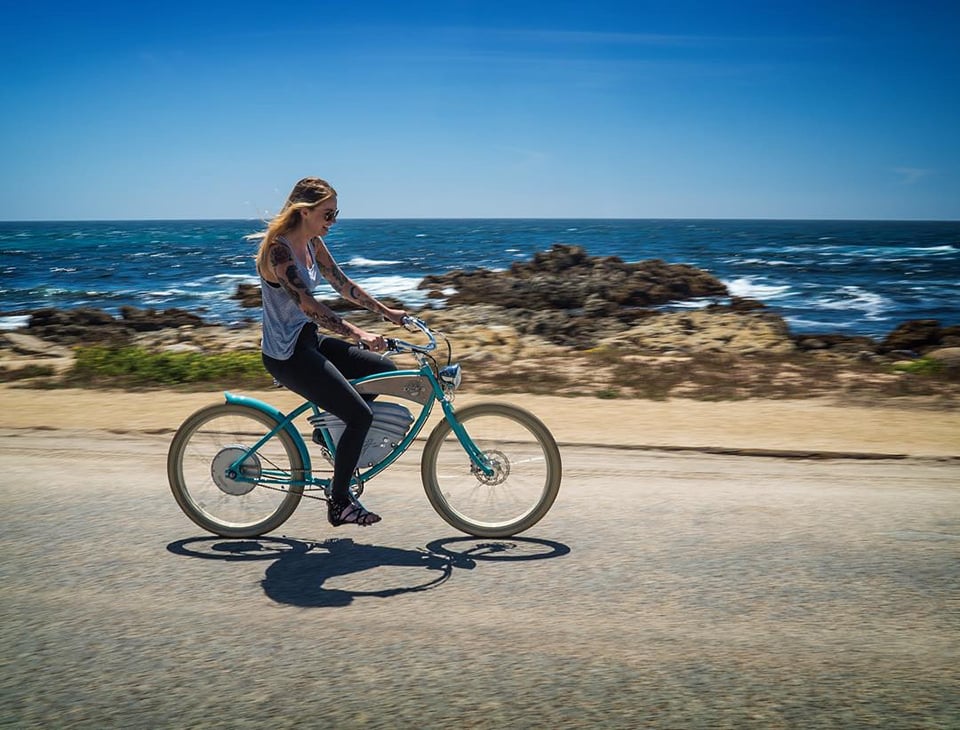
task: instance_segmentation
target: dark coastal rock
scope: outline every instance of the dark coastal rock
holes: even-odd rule
[[[707,306],[706,310],[710,311],[753,312],[767,309],[764,303],[754,299],[743,297],[731,296],[728,303],[713,303]]]
[[[74,326],[91,327],[114,324],[116,321],[113,316],[102,310],[94,308],[81,307],[73,309],[46,308],[33,311],[27,328],[34,329],[52,326]]]
[[[647,307],[695,298],[727,295],[727,289],[717,278],[707,272],[685,264],[670,264],[656,259],[630,264],[617,257],[589,257],[582,247],[557,244],[549,251],[536,253],[530,262],[515,262],[509,270],[500,272],[486,270],[460,271],[425,278],[418,288],[430,290],[430,298],[445,297],[450,305],[495,303],[501,307],[532,310],[552,309],[583,310],[589,305],[592,311],[604,308]],[[442,294],[447,289],[456,290],[451,295]]]
[[[942,347],[960,346],[960,326],[942,326],[938,320],[927,319],[905,321],[899,325],[885,337],[877,350],[882,353],[897,351],[908,351],[918,354],[922,354],[930,350]]]
[[[82,307],[73,309],[44,308],[33,312],[26,329],[28,333],[45,340],[67,345],[86,343],[119,343],[128,341],[133,331],[104,310]]]
[[[201,317],[185,310],[176,308],[172,308],[164,310],[140,309],[129,306],[124,306],[120,308],[121,317],[124,323],[137,332],[154,331],[185,326],[194,327],[204,326],[204,322]]]
[[[165,310],[139,309],[134,307],[121,307],[121,318],[115,318],[109,313],[99,309],[82,307],[74,309],[47,308],[34,311],[25,330],[36,337],[66,345],[94,343],[109,344],[126,344],[137,332],[149,332],[173,328],[205,326],[203,320],[198,316],[185,310],[173,308]]]
[[[864,336],[853,336],[836,333],[804,334],[794,336],[793,339],[798,349],[802,351],[829,351],[835,354],[842,354],[859,355],[864,352],[873,353],[877,351],[877,342],[871,338]]]
[[[258,308],[262,306],[262,295],[260,286],[256,284],[240,283],[235,293],[231,298],[239,301],[241,307],[248,308]]]

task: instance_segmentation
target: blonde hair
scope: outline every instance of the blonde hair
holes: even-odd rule
[[[256,258],[257,271],[262,274],[270,269],[266,266],[267,252],[277,237],[291,231],[300,223],[302,210],[312,208],[337,195],[334,189],[327,181],[314,177],[306,177],[297,182],[280,212],[269,223],[260,245]]]

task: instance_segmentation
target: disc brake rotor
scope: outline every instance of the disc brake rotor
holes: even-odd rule
[[[492,486],[501,484],[506,481],[510,473],[510,465],[508,457],[501,451],[493,450],[489,450],[483,453],[488,467],[493,470],[491,474],[487,474],[478,467],[472,467],[477,478],[481,483]]]

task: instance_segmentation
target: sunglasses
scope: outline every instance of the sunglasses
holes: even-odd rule
[[[329,211],[324,212],[324,220],[327,222],[331,222],[337,219],[340,213],[339,209]]]

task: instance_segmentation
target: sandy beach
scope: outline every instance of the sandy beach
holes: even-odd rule
[[[533,411],[549,426],[560,444],[571,444],[701,450],[763,455],[882,457],[917,457],[960,458],[960,412],[928,409],[908,405],[881,407],[838,405],[826,398],[714,402],[677,399],[662,401],[554,397],[523,394],[484,395],[462,394],[457,399],[458,406],[481,400],[506,400]],[[58,429],[157,433],[172,432],[193,410],[222,400],[222,391],[182,392],[155,390],[139,392],[86,389],[36,390],[3,385],[0,389],[0,427],[11,429]],[[265,400],[282,409],[294,406],[298,398],[283,389],[244,393]]]

